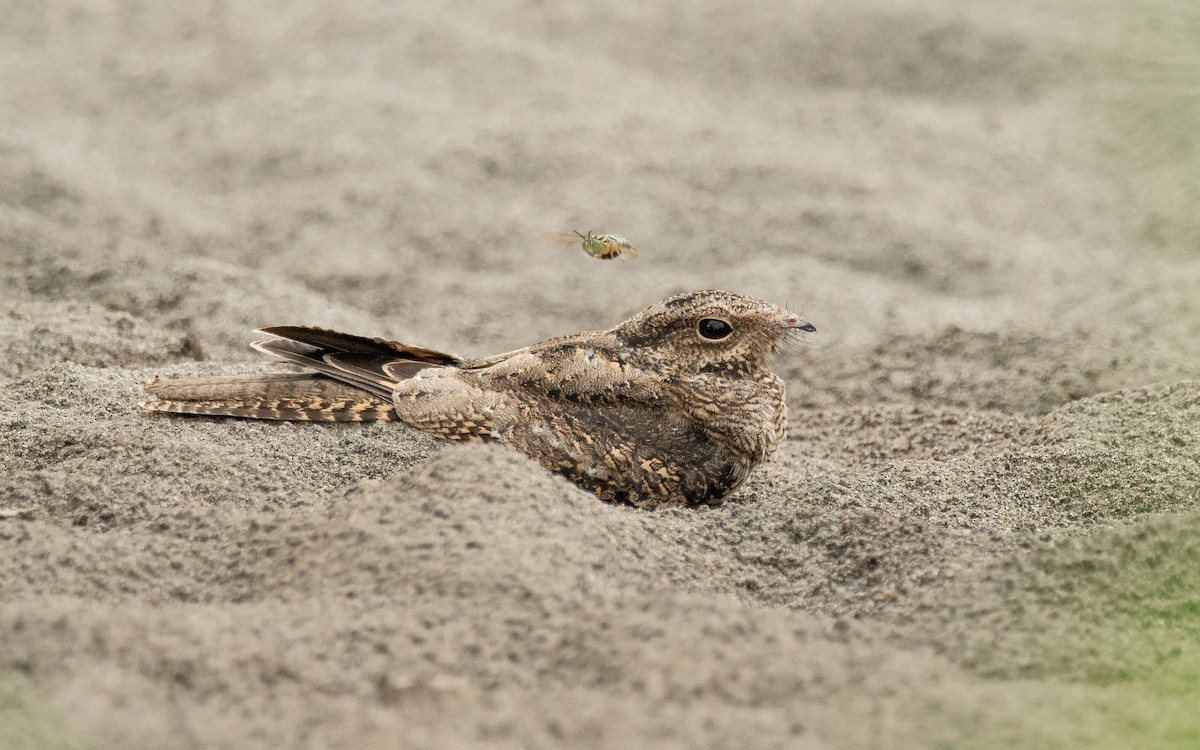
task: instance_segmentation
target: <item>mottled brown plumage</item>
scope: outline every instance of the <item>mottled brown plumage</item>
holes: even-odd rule
[[[501,441],[608,501],[652,507],[721,502],[779,444],[787,424],[783,382],[768,369],[770,356],[791,333],[816,329],[794,314],[766,302],[723,291],[696,291],[666,299],[610,330],[556,337],[510,353],[469,360],[419,347],[305,327],[263,328],[271,338],[253,345],[261,351],[305,367],[313,372],[152,381],[146,388],[156,399],[149,408],[166,412],[274,419],[329,421],[398,420],[446,441]]]

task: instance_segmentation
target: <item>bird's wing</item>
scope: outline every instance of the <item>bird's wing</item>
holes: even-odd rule
[[[275,337],[251,344],[259,351],[305,367],[332,378],[361,388],[388,400],[399,382],[430,366],[457,366],[463,361],[457,356],[425,348],[377,338],[368,338],[319,328],[298,326],[263,327],[259,332]]]
[[[530,347],[489,358],[467,362],[456,376],[483,383],[486,387],[519,389],[550,398],[584,399],[592,402],[635,398],[652,401],[661,395],[661,382],[639,368],[628,363],[610,337],[602,333],[585,333],[548,340]]]

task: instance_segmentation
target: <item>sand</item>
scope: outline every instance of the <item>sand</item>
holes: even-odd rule
[[[0,746],[125,748],[322,747],[770,748],[1193,747],[1200,647],[1195,558],[1200,519],[1200,261],[1193,129],[1196,14],[1188,4],[1151,3],[1134,19],[1117,3],[858,2],[457,4],[56,2],[0,6],[0,484]],[[792,412],[789,439],[722,507],[651,512],[606,505],[503,447],[446,447],[402,426],[279,424],[154,416],[139,408],[147,378],[251,371],[265,366],[247,344],[256,326],[316,324],[481,356],[561,333],[607,327],[672,292],[713,286],[759,296],[797,309],[819,329],[777,362]],[[620,231],[642,251],[636,260],[605,263],[538,240],[542,231]]]

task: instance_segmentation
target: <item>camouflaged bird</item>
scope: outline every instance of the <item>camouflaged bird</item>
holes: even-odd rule
[[[744,481],[752,469],[775,450],[786,429],[785,384],[768,369],[770,357],[793,333],[816,330],[812,324],[775,305],[725,291],[697,291],[668,298],[609,330],[562,336],[490,358],[467,359],[415,346],[308,327],[285,326],[260,329],[272,338],[253,344],[256,349],[313,371],[306,373],[257,374],[153,381],[145,387],[157,400],[147,405],[156,411],[280,420],[343,421],[397,420],[445,441],[498,441],[524,453],[604,500],[649,508],[719,502]]]

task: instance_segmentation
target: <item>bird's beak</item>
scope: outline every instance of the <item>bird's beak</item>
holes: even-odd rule
[[[789,329],[795,329],[807,332],[816,332],[816,327],[808,321],[801,318],[793,313],[788,313],[783,318],[781,322],[783,327]]]

